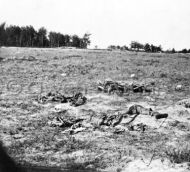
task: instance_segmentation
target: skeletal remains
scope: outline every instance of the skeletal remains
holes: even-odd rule
[[[55,93],[49,92],[47,95],[41,96],[37,98],[37,101],[41,103],[54,102],[66,103],[69,102],[71,106],[78,106],[82,105],[86,103],[87,99],[84,95],[83,97],[83,94],[79,92],[80,93],[77,93],[70,97],[67,97],[62,94],[58,92]]]
[[[77,118],[68,118],[61,116],[63,117],[56,117],[54,122],[50,124],[53,126],[57,126],[61,127],[65,130],[70,132],[70,134],[73,134],[85,130],[85,128],[91,128],[98,129],[104,126],[116,128],[115,127],[122,123],[123,118],[130,118],[129,122],[123,124],[126,125],[129,131],[140,131],[144,132],[147,128],[147,126],[146,125],[141,123],[136,125],[132,125],[132,123],[136,118],[139,115],[147,115],[155,117],[156,120],[163,118],[165,118],[165,120],[168,116],[168,114],[162,114],[158,112],[153,111],[151,108],[144,108],[144,107],[140,105],[135,104],[131,106],[130,106],[128,110],[126,112],[122,113],[114,114],[112,115],[102,114],[99,121],[95,124],[92,119],[92,116],[90,119],[91,123],[89,123],[85,122],[85,119]],[[117,133],[121,132],[121,130],[116,130],[115,133]]]
[[[135,104],[131,106],[130,106],[128,110],[125,112],[112,115],[103,114],[103,116],[99,118],[101,119],[95,127],[94,125],[94,129],[98,128],[102,126],[116,127],[117,126],[122,123],[123,118],[127,118],[131,119],[124,125],[127,125],[130,131],[137,130],[145,131],[146,125],[142,124],[139,124],[135,126],[130,124],[136,119],[136,117],[141,114],[144,115],[154,116],[158,121],[158,119],[167,118],[169,114],[162,114],[158,112],[153,111],[151,108],[144,108],[144,107],[140,105]],[[70,97],[67,97],[62,94],[58,92],[54,93],[50,92],[45,96],[41,96],[36,100],[41,103],[46,103],[50,101],[53,102],[65,103],[69,102],[71,106],[78,106],[82,105],[86,103],[87,99],[81,92],[77,93]],[[57,117],[52,121],[54,122],[50,122],[51,126],[57,126],[61,127],[65,129],[70,128],[71,133],[76,133],[75,131],[83,131],[83,130],[86,126],[85,124],[84,126],[84,119],[70,119],[63,117]],[[117,83],[119,82],[114,82],[110,80],[106,80],[103,84],[99,81],[98,89],[109,93],[117,91],[121,93],[127,92],[126,91],[130,88],[124,85]],[[152,90],[147,88],[143,85],[137,86],[139,85],[132,84],[130,90],[131,89],[135,92],[143,92],[145,91],[148,92]],[[92,128],[94,124],[90,124]],[[80,129],[80,128],[84,128],[81,130]]]
[[[139,93],[148,92],[148,93],[152,92],[152,89],[147,85],[141,84],[137,84],[133,83],[130,85],[122,84],[118,82],[107,79],[107,80],[103,81],[105,82],[98,81],[98,87],[97,87],[99,91],[103,91],[109,94],[116,92],[116,93],[121,94],[125,93],[129,91],[133,91],[135,93]]]
[[[134,121],[137,116],[141,114],[146,114],[151,115],[153,111],[151,108],[144,108],[143,106],[139,105],[135,105],[137,104],[130,106],[128,110],[126,110],[128,111],[122,114],[120,114],[119,112],[118,117],[115,115],[113,115],[109,117],[108,118],[106,114],[103,115],[102,120],[99,125],[103,125],[112,126],[114,127],[120,124],[123,118],[125,118],[132,117],[130,121],[127,123],[125,124],[129,124]]]

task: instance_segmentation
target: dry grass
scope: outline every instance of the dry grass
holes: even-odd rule
[[[150,158],[154,152],[156,157],[162,157],[164,153],[167,153],[167,157],[173,162],[180,163],[180,162],[189,161],[189,148],[183,148],[180,152],[166,146],[170,143],[176,144],[174,139],[179,140],[188,130],[188,126],[184,131],[183,127],[176,127],[168,124],[173,120],[177,120],[183,124],[186,122],[189,126],[188,116],[182,115],[178,119],[179,115],[173,106],[178,100],[189,97],[190,64],[189,55],[172,54],[164,54],[140,53],[123,51],[89,50],[38,49],[26,48],[1,48],[0,71],[1,69],[0,84],[1,91],[0,108],[0,135],[2,139],[7,146],[11,156],[21,163],[29,163],[41,165],[62,167],[67,166],[72,166],[85,169],[88,166],[98,169],[105,169],[113,167],[123,167],[132,159],[140,158],[143,156]],[[112,111],[125,111],[131,103],[136,102],[146,106],[147,104],[163,111],[168,110],[169,112],[170,121],[165,123],[161,129],[157,129],[160,123],[151,118],[146,121],[143,117],[139,119],[145,122],[149,122],[149,128],[145,133],[133,132],[125,132],[121,134],[114,134],[111,128],[104,128],[100,130],[82,132],[71,137],[63,134],[61,129],[52,127],[47,125],[49,118],[53,116],[52,109],[56,104],[44,105],[37,104],[35,101],[36,96],[57,90],[65,95],[71,95],[78,90],[84,93],[87,92],[87,96],[92,96],[89,100],[86,105],[79,107],[79,115],[85,115],[84,110],[91,110],[95,112],[97,116],[102,113],[109,113]],[[113,95],[107,96],[96,92],[96,81],[99,80],[103,81],[106,77],[115,80],[131,81],[130,75],[134,73],[138,76],[137,82],[155,82],[155,94],[144,95],[142,94],[129,94],[121,96]],[[175,85],[180,84],[185,85],[185,89],[180,92],[175,92]],[[157,94],[158,90],[164,94]],[[176,136],[171,133],[175,130]],[[88,114],[86,111],[86,117],[89,118]],[[65,77],[60,75],[64,73]],[[148,121],[152,120],[152,124]],[[168,148],[166,152],[164,148]]]
[[[166,148],[165,153],[168,158],[169,158],[172,163],[179,163],[190,162],[190,147],[188,143],[182,143],[178,146],[180,147],[173,147],[171,146]]]

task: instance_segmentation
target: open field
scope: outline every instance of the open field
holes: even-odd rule
[[[190,169],[190,109],[178,104],[179,100],[190,99],[190,54],[174,54],[133,52],[123,51],[91,50],[43,49],[27,48],[0,48],[0,138],[10,154],[18,163],[28,165],[28,164],[67,168],[90,169],[113,171],[184,171]],[[157,120],[153,117],[146,115],[140,115],[135,119],[134,124],[138,123],[142,123],[147,125],[145,132],[137,131],[126,131],[119,133],[114,132],[121,127],[125,128],[124,124],[126,119],[117,127],[103,127],[95,129],[89,127],[82,131],[72,135],[65,133],[62,128],[49,125],[52,118],[61,114],[62,116],[69,115],[83,118],[87,124],[94,123],[96,119],[104,113],[109,114],[114,114],[120,112],[125,112],[132,104],[138,104],[162,113],[168,113],[169,116],[164,122],[163,119]],[[137,82],[141,83],[152,82],[154,86],[152,93],[129,93],[121,96],[99,92],[97,90],[97,80],[104,81],[107,77],[115,81]],[[58,91],[65,95],[71,95],[78,90],[84,93],[87,98],[87,103],[77,107],[69,106],[69,104],[53,103],[41,104],[36,101],[36,97],[45,94],[52,92]],[[178,91],[175,89],[177,85],[182,85],[182,89]],[[136,79],[130,78],[131,74],[136,74]]]

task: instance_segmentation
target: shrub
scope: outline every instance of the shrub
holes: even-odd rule
[[[177,163],[190,162],[190,148],[189,144],[185,144],[184,146],[182,145],[177,148],[172,147],[168,147],[165,151],[166,156],[167,156],[172,163]]]

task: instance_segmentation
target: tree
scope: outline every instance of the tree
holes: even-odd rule
[[[37,36],[37,40],[39,48],[40,47],[44,47],[48,46],[47,31],[44,27],[41,27],[38,31]]]
[[[5,22],[1,24],[0,25],[0,46],[6,45],[6,34],[5,27],[6,23]]]
[[[76,35],[73,35],[72,38],[72,45],[71,43],[72,47],[81,47],[81,42],[80,38]]]
[[[6,28],[6,37],[7,35],[6,44],[8,46],[14,46],[15,45],[15,41],[14,36],[15,38],[14,30],[14,26],[10,26]]]
[[[24,27],[21,27],[20,42],[20,46],[27,47],[31,46],[30,45],[30,38],[29,40],[30,34],[29,33],[28,26]]]
[[[80,43],[80,45],[81,43],[80,48],[87,48],[88,44],[89,46],[91,42],[90,39],[91,34],[89,33],[85,33]]]
[[[16,46],[20,46],[20,40],[21,30],[19,26],[15,26],[14,28],[14,32],[15,38]]]
[[[60,33],[59,38],[60,47],[61,46],[66,46],[65,40],[65,36],[64,35]]]
[[[188,53],[187,49],[184,49],[180,52],[183,53]]]
[[[71,37],[68,35],[64,35],[65,39],[65,46],[70,46],[71,44]]]
[[[116,46],[119,51],[120,49],[122,48],[118,45]]]
[[[151,50],[151,48],[149,44],[147,42],[144,46],[145,53],[146,52],[150,52]]]
[[[150,46],[151,52],[155,52],[155,48],[156,48],[152,43]]]
[[[174,48],[170,51],[173,53],[176,53],[175,49]]]
[[[132,41],[130,45],[132,50],[133,49],[140,51],[139,50],[139,49],[143,49],[144,47],[144,45],[136,41]]]
[[[128,47],[125,45],[121,47],[121,50],[128,50]]]
[[[20,30],[21,28],[20,39],[20,46],[22,47],[26,47],[27,45],[26,46],[27,42],[27,38],[28,40],[27,34],[26,27],[21,27]]]
[[[117,49],[116,48],[116,46],[115,45],[112,45],[108,46],[108,49],[113,50]]]
[[[50,43],[50,47],[55,47],[56,45],[56,32],[50,32],[48,36],[49,38]]]
[[[27,29],[28,39],[28,45],[29,47],[33,47],[34,46],[34,42],[36,37],[36,33],[37,34],[34,28],[32,27],[34,26],[27,26],[26,29]]]
[[[161,52],[164,50],[162,50],[162,46],[160,44],[157,49],[160,53]]]

